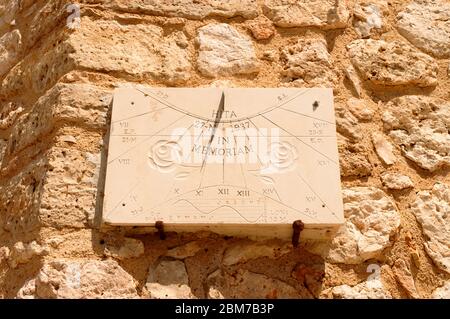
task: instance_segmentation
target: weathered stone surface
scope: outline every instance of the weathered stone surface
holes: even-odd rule
[[[35,241],[29,243],[17,242],[10,250],[8,261],[9,266],[14,269],[18,267],[18,265],[26,263],[36,256],[40,256],[44,255],[48,253],[48,249],[40,245]]]
[[[349,65],[349,66],[345,68],[345,74],[347,78],[348,78],[354,89],[357,97],[361,97],[362,95],[362,91],[361,82],[358,75],[356,71],[352,65]]]
[[[144,246],[142,241],[136,239],[130,238],[121,238],[118,240],[107,240],[105,250],[105,255],[122,260],[132,258],[136,258],[144,254]]]
[[[198,30],[197,42],[199,46],[199,53],[197,61],[199,71],[204,75],[212,77],[223,75],[242,74],[249,74],[259,72],[259,66],[251,40],[238,32],[234,27],[224,23],[220,24],[210,24],[203,27]]]
[[[348,142],[339,145],[339,156],[341,175],[345,177],[352,176],[367,176],[371,175],[372,167],[366,155],[364,154],[365,150],[361,145]]]
[[[19,0],[0,0],[0,31],[3,29],[1,28],[7,25],[12,24],[15,19],[16,14],[19,8]]]
[[[176,260],[162,260],[153,271],[150,270],[147,282],[156,282],[163,285],[169,285],[173,284],[180,285],[188,285],[189,281],[188,275],[185,268],[184,262]]]
[[[346,104],[350,112],[358,118],[358,120],[363,121],[368,121],[372,120],[375,110],[371,107],[371,103],[365,101],[361,99],[351,98],[347,101],[347,103]]]
[[[81,84],[59,84],[39,99],[31,111],[19,119],[17,124],[13,129],[9,138],[6,153],[7,156],[11,156],[15,153],[20,151],[31,144],[37,139],[49,134],[57,124],[66,123],[83,123],[83,126],[87,125],[93,128],[101,128],[106,122],[106,113],[111,101],[112,96],[109,91],[91,85]]]
[[[396,162],[396,158],[393,152],[394,148],[390,142],[384,137],[382,133],[376,132],[375,131],[372,135],[372,142],[376,151],[377,154],[384,164],[388,165],[392,165]]]
[[[265,0],[263,8],[265,14],[279,27],[299,27],[314,26],[326,29],[345,28],[350,15],[347,7],[345,1],[326,0],[322,1],[294,0]]]
[[[412,204],[411,208],[418,221],[422,227],[422,231],[425,236],[425,250],[437,266],[448,273],[450,273],[450,188],[447,184],[436,183],[431,191],[422,191],[418,193],[416,201]]]
[[[413,187],[414,185],[412,181],[409,176],[397,173],[386,172],[381,175],[381,180],[384,186],[385,186],[390,189],[399,190],[400,190]]]
[[[170,37],[165,38],[164,41],[159,50],[162,57],[161,70],[160,72],[161,76],[167,84],[174,85],[183,83],[189,80],[192,68],[188,52],[185,48],[187,40],[183,33],[179,32],[180,33],[175,33]]]
[[[401,147],[404,156],[413,161],[421,167],[430,171],[435,171],[441,167],[450,165],[450,103],[441,99],[422,96],[417,96],[409,95],[393,99],[385,106],[385,110],[382,116],[385,128],[394,142]]]
[[[198,241],[192,241],[188,243],[187,244],[170,249],[166,254],[167,257],[169,257],[177,259],[186,259],[184,258],[195,256],[203,247],[202,248],[202,243]]]
[[[225,265],[232,265],[240,263],[244,263],[252,259],[263,257],[267,257],[273,259],[279,258],[281,256],[291,251],[291,247],[287,244],[282,245],[273,243],[239,243],[229,248],[225,251],[224,256],[222,262]]]
[[[28,237],[28,234],[32,234],[40,226],[39,217],[40,197],[41,197],[44,180],[47,169],[47,160],[41,157],[33,161],[21,170],[21,172],[7,180],[0,181],[0,212],[0,235],[3,230],[8,232],[13,236],[23,236]]]
[[[381,281],[376,279],[372,279],[361,283],[352,287],[348,285],[343,285],[334,287],[323,291],[323,296],[338,299],[391,299],[392,297],[390,293],[384,287]]]
[[[328,259],[333,262],[339,263],[356,264],[372,258],[377,258],[385,248],[391,244],[389,238],[396,233],[400,225],[400,216],[393,202],[382,190],[372,187],[354,187],[343,190],[344,212],[346,221],[333,240],[331,244]]]
[[[247,27],[250,31],[255,39],[259,40],[263,40],[268,39],[273,36],[274,32],[275,34],[275,29],[271,21],[265,17],[261,16],[254,20],[248,21],[246,25],[247,25]]]
[[[450,3],[439,0],[417,0],[412,2],[402,11],[397,15],[397,28],[400,34],[410,41],[414,45],[426,52],[438,57],[443,58],[450,57]]]
[[[257,16],[258,12],[257,4],[255,0],[236,0],[222,1],[208,0],[204,1],[186,0],[167,0],[163,1],[157,0],[148,0],[144,1],[140,0],[112,0],[94,0],[95,3],[103,3],[107,6],[114,9],[120,9],[121,11],[138,12],[147,14],[174,17],[181,17],[191,19],[203,19],[210,16],[218,16],[228,18],[236,16],[241,16],[245,18],[253,18]]]
[[[332,68],[332,64],[331,57],[327,50],[326,41],[323,39],[307,39],[301,38],[294,44],[282,49],[280,57],[283,67],[282,75],[286,77],[290,81],[294,81],[297,85],[312,87],[316,86],[321,87],[332,87],[336,80],[336,75]]]
[[[369,37],[375,28],[379,30],[383,28],[383,10],[386,6],[382,6],[378,3],[364,3],[362,4],[356,3],[353,12],[355,18],[353,23],[355,28],[357,32],[360,37],[365,38]]]
[[[83,299],[104,298],[137,298],[136,284],[133,278],[118,265],[117,262],[110,260],[103,261],[93,260],[77,261],[55,260],[44,264],[44,265],[36,277],[32,282],[27,282],[18,294],[19,297],[50,298],[66,299],[69,298]]]
[[[357,141],[362,138],[362,134],[358,126],[358,119],[351,113],[341,106],[337,105],[335,106],[336,124],[336,130],[341,134],[351,140]]]
[[[40,220],[43,225],[58,228],[66,227],[79,228],[88,227],[95,213],[99,165],[99,155],[97,164],[91,159],[92,155],[91,153],[56,147],[53,147],[48,154],[48,163],[49,169],[46,175],[46,182],[42,190],[40,210]]]
[[[419,294],[418,294],[414,279],[412,276],[411,271],[409,264],[402,259],[399,259],[394,262],[393,270],[397,280],[402,286],[406,291],[410,297],[415,298],[420,298]]]
[[[8,33],[7,33],[0,37],[0,79],[18,62],[22,48],[22,40],[21,34],[19,30],[14,30]]]
[[[352,42],[347,46],[350,58],[352,63],[359,72],[363,79],[378,85],[386,85],[390,86],[399,85],[416,85],[422,87],[433,86],[437,85],[437,79],[438,65],[431,57],[399,41],[386,42],[381,40],[369,40],[356,40]]]
[[[154,269],[150,269],[146,284],[146,288],[149,294],[149,297],[153,299],[162,299],[185,298],[191,299],[196,297],[192,293],[190,287],[188,286],[189,280],[184,262],[177,260],[161,260]]]
[[[77,66],[104,72],[124,72],[136,76],[157,76],[160,63],[160,59],[158,55],[158,47],[163,37],[162,28],[152,25],[137,24],[129,25],[122,25],[115,21],[91,20],[88,16],[81,21],[82,27],[79,32],[73,33],[68,42],[75,53],[71,55],[74,61]]]
[[[432,298],[437,299],[450,299],[450,281],[446,281],[443,286],[439,287],[433,291],[432,296]]]
[[[192,294],[191,290],[188,286],[184,285],[163,285],[156,283],[147,283],[145,286],[151,299],[195,299],[196,297]]]
[[[253,298],[257,299],[262,298],[289,298],[312,297],[306,290],[302,292],[304,295],[288,284],[276,279],[270,278],[264,275],[240,269],[236,273],[230,274],[218,270],[209,276],[207,282],[210,291],[219,291],[215,294],[227,298]]]
[[[154,25],[146,24],[121,24],[117,22],[91,18],[87,16],[81,18],[81,27],[70,33],[62,35],[58,33],[50,34],[42,44],[13,68],[3,80],[0,92],[4,95],[18,94],[26,88],[31,89],[38,94],[42,94],[51,87],[64,75],[73,70],[79,69],[110,73],[131,77],[138,79],[147,78],[154,78],[171,85],[181,83],[189,78],[189,72],[191,68],[186,49],[179,46],[176,35],[164,37],[162,28]]]
[[[14,123],[18,117],[23,111],[23,107],[15,105],[15,103],[10,102],[7,104],[1,109],[0,114],[0,130],[5,130],[11,127]]]

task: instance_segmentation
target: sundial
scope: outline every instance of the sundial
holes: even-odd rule
[[[115,89],[108,151],[103,220],[107,224],[122,226],[153,226],[162,221],[166,231],[193,231],[208,230],[223,234],[241,236],[291,238],[293,230],[293,222],[300,220],[305,226],[301,237],[320,238],[330,236],[337,227],[343,223],[343,211],[332,90],[319,88],[310,89],[290,88],[155,88],[139,86]]]

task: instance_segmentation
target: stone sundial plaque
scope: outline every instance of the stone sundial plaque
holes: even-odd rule
[[[108,224],[126,226],[155,226],[156,221],[163,221],[165,231],[190,231],[209,230],[217,233],[239,236],[291,238],[293,221],[300,220],[306,225],[301,236],[307,238],[327,238],[343,221],[343,210],[332,89],[264,88],[251,89],[235,88],[160,88],[128,87],[115,90],[111,123],[103,213],[103,221]]]

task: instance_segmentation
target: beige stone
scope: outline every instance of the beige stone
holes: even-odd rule
[[[440,58],[445,58],[450,57],[450,3],[440,0],[417,0],[408,4],[397,16],[397,28],[400,34],[410,41],[414,45],[426,52]]]
[[[381,175],[381,180],[383,184],[383,185],[390,189],[398,190],[402,190],[402,189],[414,187],[414,185],[412,181],[409,176],[397,173],[386,172]]]
[[[213,77],[224,75],[243,74],[250,74],[259,72],[259,66],[251,40],[244,35],[239,33],[235,28],[225,23],[219,24],[210,24],[203,27],[198,30],[198,36],[196,40],[199,46],[199,52],[197,62],[199,71],[206,76]]]
[[[350,59],[352,63],[360,73],[363,79],[371,82],[377,85],[386,85],[390,86],[399,85],[416,85],[422,87],[433,86],[437,85],[437,78],[438,66],[434,59],[404,43],[398,41],[386,42],[382,40],[369,40],[356,40],[352,42],[347,46]]]
[[[3,107],[0,112],[0,130],[5,130],[11,127],[14,123],[18,117],[23,111],[24,110],[22,106],[19,106],[14,103],[10,102]]]
[[[270,298],[291,298],[312,297],[306,289],[300,292],[293,287],[284,282],[277,279],[271,278],[265,275],[255,273],[245,270],[239,270],[235,273],[231,274],[218,270],[209,276],[207,282],[210,292],[218,291],[214,294],[222,297],[236,299],[234,298],[247,298],[265,299]]]
[[[336,130],[341,134],[351,140],[357,141],[362,138],[362,133],[358,125],[358,119],[350,112],[341,106],[335,106],[336,120]]]
[[[247,25],[247,27],[250,31],[255,39],[260,40],[264,40],[268,39],[273,36],[275,32],[275,28],[270,20],[263,16],[261,16],[254,20],[248,21],[246,25]]]
[[[272,259],[276,259],[290,252],[291,248],[289,244],[282,245],[273,243],[239,243],[232,246],[225,251],[222,263],[225,265],[232,265],[240,263],[244,263],[257,258],[266,257]]]
[[[431,171],[435,171],[441,167],[450,166],[450,119],[449,115],[450,109],[450,103],[441,99],[423,96],[408,95],[393,99],[384,108],[382,118],[385,128],[394,142],[402,149],[403,155],[424,169]]]
[[[287,46],[281,50],[280,59],[282,63],[283,67],[282,75],[286,77],[288,81],[292,81],[298,85],[295,86],[318,87],[333,87],[333,85],[337,79],[335,72],[333,70],[331,57],[327,49],[326,42],[324,39],[305,39],[301,38],[295,44]]]
[[[106,298],[137,298],[136,284],[133,278],[118,265],[117,262],[110,260],[101,261],[95,260],[73,261],[59,260],[53,260],[45,263],[33,282],[27,282],[23,288],[19,291],[18,296],[34,296],[34,298],[53,298],[64,299],[79,298],[83,299]]]
[[[422,231],[425,236],[425,250],[437,266],[444,271],[450,274],[450,249],[449,245],[450,241],[450,188],[447,184],[436,183],[431,191],[422,191],[418,193],[416,201],[412,204],[411,208],[417,220],[422,227]]]
[[[17,268],[20,264],[24,264],[30,261],[33,257],[45,255],[48,253],[48,248],[44,247],[40,245],[35,241],[28,243],[18,242],[14,245],[10,251],[9,257],[8,259],[8,263],[11,268]]]
[[[406,291],[411,298],[420,298],[420,295],[418,294],[414,279],[411,273],[410,265],[403,259],[399,259],[394,262],[393,270],[397,280]]]
[[[391,143],[387,140],[383,134],[379,132],[375,132],[373,133],[372,134],[372,142],[379,158],[383,161],[383,163],[387,165],[391,165],[395,163],[396,161],[396,157],[393,152],[394,148]]]
[[[434,290],[432,294],[432,298],[437,299],[450,299],[450,281],[446,281],[443,286],[439,287]]]
[[[400,225],[400,216],[393,201],[381,190],[374,187],[354,187],[343,190],[344,212],[346,222],[339,231],[332,242],[328,254],[328,259],[332,262],[338,263],[355,264],[363,262],[366,260],[379,257],[385,247],[391,246],[390,237],[395,235]]]
[[[122,260],[131,258],[135,258],[139,257],[144,254],[144,246],[142,241],[136,239],[130,238],[124,238],[117,241],[106,241],[105,254],[108,256]]]
[[[338,286],[325,290],[323,293],[324,296],[331,295],[330,298],[341,299],[391,299],[392,297],[389,291],[386,290],[380,280],[375,279],[373,280],[368,280],[354,286],[344,285]]]
[[[20,31],[16,29],[8,33],[7,33],[0,37],[0,79],[18,62],[22,48],[22,39]]]
[[[166,253],[166,256],[178,259],[183,259],[194,256],[202,249],[203,249],[202,245],[200,241],[192,241],[188,243],[171,249]]]
[[[362,96],[362,91],[361,82],[358,75],[356,71],[352,65],[350,65],[344,69],[345,73],[345,74],[348,79],[349,79],[356,93],[356,95],[358,98]]]
[[[345,1],[335,1],[331,0],[317,1],[300,0],[296,1],[290,0],[265,0],[264,2],[263,9],[266,15],[279,27],[300,27],[313,26],[320,27],[324,29],[346,28],[350,14]]]
[[[195,298],[191,291],[190,287],[188,286],[189,280],[185,265],[182,261],[176,260],[161,260],[154,269],[150,269],[146,284],[146,288],[151,299],[162,299],[183,298],[190,299]]]
[[[373,3],[361,3],[363,4],[356,3],[353,11],[354,19],[353,23],[355,28],[357,32],[360,37],[365,38],[369,37],[373,32],[378,30],[382,30],[384,26],[383,15],[383,11],[386,10],[387,4]]]
[[[255,0],[236,0],[222,1],[208,0],[204,1],[186,0],[167,0],[163,1],[157,0],[148,0],[144,1],[138,0],[93,0],[92,2],[101,3],[108,7],[115,9],[120,9],[121,11],[138,12],[153,15],[157,15],[173,17],[181,17],[189,19],[203,19],[212,16],[218,16],[228,18],[239,16],[246,18],[254,18],[258,13],[258,7]]]
[[[352,98],[348,99],[346,105],[350,112],[357,117],[359,121],[371,121],[374,115],[375,111],[371,103],[361,99]]]

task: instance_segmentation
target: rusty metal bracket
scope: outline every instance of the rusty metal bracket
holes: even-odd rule
[[[162,240],[166,239],[166,235],[164,231],[164,223],[162,221],[158,221],[155,223],[155,227],[158,231],[159,236],[161,240]]]
[[[292,226],[293,228],[292,244],[294,247],[298,247],[300,240],[300,236],[301,230],[302,232],[304,228],[304,224],[301,220],[298,220],[294,221]]]

